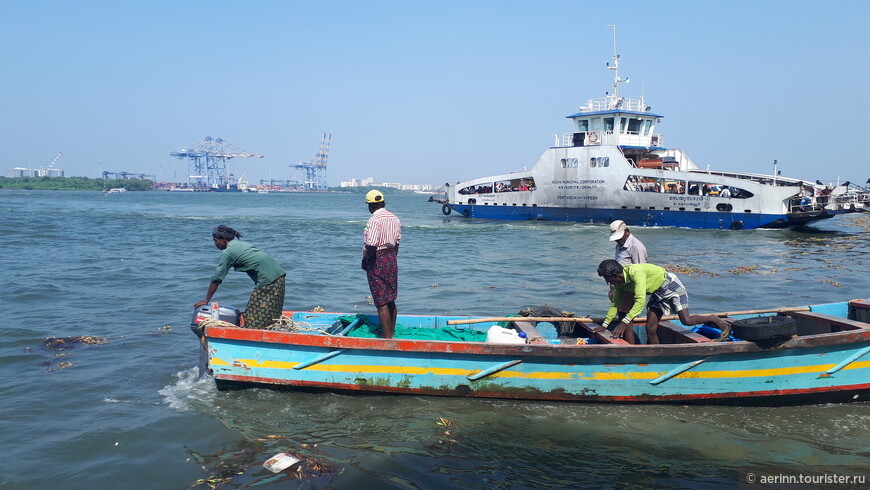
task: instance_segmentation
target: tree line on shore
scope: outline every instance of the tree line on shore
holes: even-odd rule
[[[117,179],[113,180],[101,179],[93,179],[86,177],[0,177],[0,189],[31,190],[84,190],[103,191],[113,188],[123,188],[129,191],[146,191],[152,189],[154,183],[150,180],[132,179]]]

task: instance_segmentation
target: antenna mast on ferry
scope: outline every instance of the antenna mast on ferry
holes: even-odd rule
[[[620,58],[617,53],[616,40],[616,25],[612,24],[607,26],[613,28],[613,59],[612,66],[609,62],[607,65],[614,75],[614,79],[612,91],[608,98],[608,109],[617,109],[621,104],[619,93],[619,84],[622,82],[629,83],[629,79],[622,80],[619,75],[619,62]]]
[[[614,80],[613,87],[611,95],[614,101],[618,100],[619,95],[618,94],[619,85],[620,81],[618,69],[619,57],[617,53],[616,42],[616,25],[611,24],[607,26],[613,28],[613,64],[612,66],[608,64],[608,68],[614,73]]]

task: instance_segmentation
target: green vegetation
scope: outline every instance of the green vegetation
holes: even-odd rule
[[[365,194],[374,189],[381,191],[384,195],[395,194],[413,194],[413,191],[401,190],[391,187],[369,186],[364,187],[329,187],[327,191],[336,192],[340,192],[356,194]]]
[[[112,188],[123,188],[129,191],[150,191],[154,183],[150,180],[128,179],[113,180],[95,179],[84,177],[46,177],[18,177],[14,178],[0,177],[0,189],[41,190],[84,190],[103,191]]]

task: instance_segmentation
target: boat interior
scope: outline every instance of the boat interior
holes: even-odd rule
[[[826,312],[812,311],[808,308],[792,311],[772,312],[767,315],[789,317],[795,320],[796,335],[800,337],[814,335],[836,333],[845,331],[866,330],[870,329],[870,300],[857,299],[842,304],[846,311],[830,311]],[[689,344],[715,341],[676,322],[662,321],[659,325],[657,332],[661,344]],[[589,343],[624,345],[630,345],[624,339],[611,337],[608,331],[594,333],[593,329],[600,326],[595,323],[576,323],[573,337],[595,339]],[[547,338],[528,322],[515,322],[519,328],[527,333],[528,339]],[[736,320],[754,316],[754,314],[735,314],[724,317]]]
[[[794,320],[796,335],[800,337],[851,331],[870,330],[870,301],[862,298],[846,302],[799,308],[782,308],[775,310],[756,310],[718,314],[732,320],[763,317],[787,317]],[[601,325],[593,322],[525,321],[521,317],[511,317],[508,327],[525,333],[529,344],[553,344],[562,345],[595,344],[630,345],[622,338],[613,338],[607,330],[600,332],[595,331]],[[309,323],[323,326],[316,333],[347,336],[359,321],[348,322],[346,318],[333,313],[295,312],[284,312],[299,324]],[[661,344],[691,344],[713,342],[719,331],[707,331],[707,336],[681,324],[677,321],[661,321],[657,333]],[[473,317],[415,316],[398,316],[398,324],[415,329],[427,330],[438,329],[452,329],[448,321],[473,320]],[[458,324],[456,330],[473,330],[484,332],[496,325],[499,321],[488,321],[481,323]],[[376,315],[356,315],[367,323],[376,324],[378,320]],[[447,340],[430,338],[427,340]]]

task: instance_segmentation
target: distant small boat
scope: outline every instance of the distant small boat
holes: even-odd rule
[[[424,332],[426,338],[365,338],[347,334],[361,322],[377,324],[377,316],[313,312],[284,312],[294,325],[302,327],[284,331],[239,328],[228,323],[197,326],[204,319],[195,317],[193,331],[204,338],[202,353],[219,389],[260,385],[275,388],[382,394],[430,395],[590,402],[773,405],[870,400],[870,300],[857,300],[801,307],[716,313],[734,320],[734,335],[745,340],[718,342],[671,321],[662,321],[657,332],[662,345],[632,345],[591,329],[599,325],[590,319],[514,317],[504,319],[461,316],[399,316],[396,323]],[[517,339],[521,330],[527,337],[514,344],[459,340],[433,340],[433,334],[452,324],[481,340],[500,321],[507,320]]]
[[[127,191],[125,188],[112,188],[105,192],[108,194],[123,193]]]

